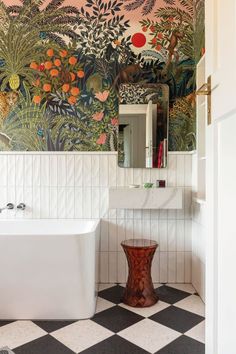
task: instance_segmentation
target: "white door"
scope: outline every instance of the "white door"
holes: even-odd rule
[[[212,75],[212,123],[207,127],[206,162],[206,173],[207,179],[206,194],[208,213],[208,221],[206,265],[206,354],[236,354],[236,283],[235,279],[236,265],[236,210],[235,206],[236,200],[236,0],[206,0],[206,76]]]

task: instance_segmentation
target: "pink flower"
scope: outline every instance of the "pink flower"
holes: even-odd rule
[[[102,133],[98,139],[97,142],[98,145],[104,145],[106,141],[106,133]]]
[[[118,124],[118,119],[117,118],[113,118],[111,119],[111,123],[113,126],[117,126]]]
[[[95,96],[99,101],[104,102],[106,101],[109,95],[109,91],[105,90],[106,91],[96,93]]]
[[[101,121],[102,120],[104,116],[104,112],[95,112],[97,113],[93,114],[92,118],[96,121]]]

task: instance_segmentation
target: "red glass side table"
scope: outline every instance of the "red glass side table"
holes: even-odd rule
[[[126,304],[133,307],[148,307],[154,305],[158,301],[158,297],[154,289],[151,276],[151,269],[152,261],[153,257],[158,245],[155,241],[144,239],[129,239],[131,240],[126,240],[121,243],[127,258],[129,269],[129,273],[127,282],[122,301]]]

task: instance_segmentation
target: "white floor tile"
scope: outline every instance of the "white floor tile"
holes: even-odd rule
[[[202,321],[201,323],[194,327],[192,329],[185,333],[185,335],[190,337],[194,339],[203,343],[205,343],[205,321]]]
[[[117,284],[109,283],[103,283],[99,284],[99,291],[101,291],[107,289],[116,285]]]
[[[201,316],[204,316],[205,314],[205,306],[203,302],[199,296],[196,295],[192,295],[174,304],[174,306],[178,307],[185,310],[192,312]]]
[[[11,349],[13,349],[26,343],[34,340],[47,334],[47,333],[32,322],[30,321],[16,321],[1,327],[0,328],[0,348],[6,346],[7,346]]]
[[[149,353],[154,353],[162,348],[177,338],[182,334],[178,332],[164,326],[149,319],[144,319],[136,324],[118,333],[118,335],[131,342],[139,346],[145,350],[151,352]]]
[[[154,305],[149,307],[141,308],[132,307],[122,303],[122,304],[118,305],[128,310],[140,315],[144,317],[149,317],[156,313],[161,311],[170,306],[170,304],[160,301]]]
[[[115,304],[105,299],[98,297],[96,307],[96,313],[98,313],[114,306],[115,306]]]
[[[192,294],[196,293],[196,291],[194,287],[193,288],[192,284],[167,284],[167,285],[176,289],[184,291]]]
[[[83,320],[74,323],[70,325],[51,333],[52,336],[66,346],[76,353],[80,352],[85,349],[98,343],[101,341],[107,339],[114,333],[90,320]]]

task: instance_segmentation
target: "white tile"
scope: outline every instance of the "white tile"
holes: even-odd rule
[[[91,218],[92,214],[92,197],[91,188],[87,187],[85,187],[82,189],[83,197],[83,211],[82,209],[83,214],[83,218]]]
[[[133,173],[134,169],[128,168],[126,168],[125,171],[125,185],[128,186],[132,184],[133,184]]]
[[[15,180],[16,186],[20,186],[23,187],[24,183],[24,159],[23,155],[17,155],[16,158],[16,162],[15,160],[16,166],[16,171]]]
[[[40,159],[40,155],[33,155],[33,178],[32,180],[33,186],[40,186],[41,182],[41,177],[40,166],[41,164]]]
[[[92,214],[92,218],[99,218],[100,214],[99,210],[100,202],[100,188],[98,187],[93,187],[92,189],[91,187],[92,199],[92,206],[91,204],[92,210],[91,209]]]
[[[170,305],[166,303],[159,300],[155,305],[149,307],[141,308],[132,307],[122,303],[118,305],[128,310],[144,317],[149,317],[165,309],[170,306]]]
[[[125,169],[123,168],[117,167],[117,186],[124,186],[125,184]]]
[[[113,283],[100,283],[99,286],[99,291],[105,290],[112,287],[116,285],[115,283],[111,284]]]
[[[205,321],[202,321],[201,323],[194,327],[192,329],[185,333],[185,335],[203,343],[205,343]]]
[[[171,252],[175,252],[176,250],[176,222],[174,221],[169,220],[168,223],[168,251]]]
[[[80,187],[76,187],[74,191],[75,195],[75,218],[82,218],[83,212],[83,197],[82,188]]]
[[[175,306],[185,310],[188,311],[192,312],[201,316],[204,316],[205,314],[205,306],[203,302],[199,296],[195,295],[192,295],[188,297],[176,303],[175,302]]]
[[[87,155],[84,155],[83,158],[83,172],[82,170],[83,175],[82,179],[82,183],[84,187],[91,187],[92,183],[92,161],[91,156]]]
[[[75,183],[75,171],[74,156],[72,155],[67,155],[66,158],[66,185],[69,187],[73,187]]]
[[[41,206],[41,196],[40,187],[36,186],[34,186],[33,189],[33,218],[37,218],[36,219],[40,218]]]
[[[113,332],[110,331],[90,320],[82,320],[84,321],[79,321],[72,324],[68,326],[62,328],[50,334],[52,336],[76,353],[80,352],[84,350],[113,335]]]
[[[177,282],[176,281],[176,252],[168,252],[168,282],[173,283]]]
[[[168,247],[168,227],[167,220],[160,220],[158,226],[159,224],[159,245],[160,251],[167,251]]]
[[[185,252],[177,252],[176,258],[176,281],[179,283],[184,283],[185,279],[185,270],[184,272],[185,264]]]
[[[185,224],[184,220],[177,220],[176,225],[176,231],[177,243],[176,248],[177,246],[177,251],[184,251],[185,249]]]
[[[11,323],[4,326],[0,327],[0,347],[7,346],[11,349],[13,349],[26,343],[34,340],[43,336],[47,334],[45,331],[32,322],[30,321],[16,321]]]
[[[108,252],[100,252],[100,281],[103,283],[108,283],[109,281],[109,265]]]
[[[8,187],[16,186],[15,185],[16,172],[15,159],[16,157],[13,155],[8,155],[7,158],[7,181]]]
[[[190,252],[184,252],[184,258],[185,256],[184,265],[185,275],[184,282],[186,283],[190,283],[192,280],[192,253]]]
[[[75,186],[80,187],[82,186],[83,180],[82,182],[83,174],[83,156],[81,155],[75,155],[75,162],[74,160],[75,168]]]
[[[152,277],[153,282],[159,282],[160,280],[160,252],[157,250],[155,253],[153,258],[151,271]]]
[[[24,217],[27,218],[32,218],[33,214],[33,208],[32,210],[33,200],[33,188],[31,187],[24,187],[24,202],[26,205],[26,209],[24,211]]]
[[[66,187],[66,218],[73,219],[75,216],[75,197],[74,188],[72,187]]]
[[[40,158],[40,166],[41,180],[41,184],[40,182],[41,187],[48,187],[50,183],[50,169],[49,171],[50,166],[50,162],[49,155],[41,155]]]
[[[100,167],[99,171],[100,175],[99,174],[100,186],[104,187],[107,186],[108,186],[108,155],[100,155]]]
[[[160,252],[160,282],[163,283],[167,282],[168,276],[168,271],[167,273],[168,267],[168,253],[166,252]]]
[[[119,251],[123,251],[121,245],[121,243],[124,239],[125,241],[125,221],[124,219],[120,219],[118,220],[117,221],[117,250]]]
[[[58,157],[55,155],[50,155],[50,187],[56,187],[58,184],[58,172],[57,165]],[[60,171],[59,172],[60,174]]]
[[[196,291],[192,285],[193,284],[175,284],[171,283],[173,284],[166,284],[176,289],[184,291],[189,293],[194,294]]]
[[[105,310],[115,306],[115,304],[109,301],[99,297],[97,299],[96,309],[96,313],[98,313]]]
[[[151,220],[151,226],[150,224],[151,230],[151,239],[155,241],[159,244],[159,235],[158,224],[158,220]]]
[[[192,156],[190,155],[186,155],[184,156],[185,168],[184,185],[190,187],[188,186],[192,186]]]
[[[104,252],[107,252],[109,248],[109,221],[105,219],[101,219],[101,233],[100,250]]]
[[[145,319],[118,333],[118,335],[131,342],[137,345],[147,351],[151,353],[155,353],[156,352],[180,336],[181,334],[167,327],[153,321],[149,319]]]
[[[58,158],[57,169],[58,167],[58,186],[61,187],[65,187],[66,185],[66,155],[59,155]]]
[[[118,253],[116,252],[109,252],[109,266],[108,264],[109,270],[109,282],[113,283],[117,283],[118,281],[117,274],[118,276],[117,270],[118,272],[118,266],[117,268],[118,262]]]
[[[92,155],[91,159],[92,163],[91,161],[92,167],[92,173],[91,180],[92,186],[97,187],[99,187],[99,155]]]
[[[66,218],[66,191],[65,187],[59,187],[58,190],[58,218]]]
[[[26,187],[30,187],[32,186],[33,170],[33,163],[32,155],[25,155],[24,158],[24,184]]]
[[[109,166],[109,186],[116,186],[117,182],[117,156],[112,156],[114,155],[110,156],[109,156],[108,160]]]
[[[50,213],[50,218],[57,218],[57,211],[58,201],[57,196],[58,198],[57,189],[56,187],[52,187],[49,192],[50,194],[50,210],[49,215]]]
[[[49,187],[42,187],[40,191],[41,209],[41,214],[40,212],[41,218],[48,218],[50,214],[49,195],[50,197],[49,191]]]

